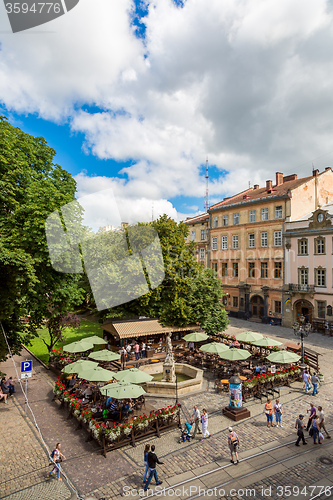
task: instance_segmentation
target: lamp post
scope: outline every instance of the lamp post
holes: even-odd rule
[[[302,314],[299,318],[299,322],[294,322],[293,327],[294,332],[295,336],[300,337],[301,341],[301,364],[298,366],[302,369],[306,368],[306,365],[304,361],[304,337],[306,337],[309,335],[311,328],[311,324],[309,323],[305,323],[305,318]]]

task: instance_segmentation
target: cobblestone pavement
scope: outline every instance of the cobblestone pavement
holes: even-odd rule
[[[66,420],[66,415],[52,400],[52,385],[54,376],[35,362],[33,376],[29,383],[28,396],[39,426],[50,450],[59,440],[67,459],[61,466],[83,498],[106,499],[120,499],[124,487],[136,488],[142,486],[144,441],[134,448],[130,446],[108,453],[106,459],[99,454],[99,450],[94,442],[85,443],[86,434],[81,430],[76,430],[76,420]],[[19,390],[14,400],[10,399],[7,406],[0,401],[0,423],[7,426],[8,431],[2,440],[4,452],[0,456],[0,498],[45,500],[50,497],[69,498],[70,491],[64,482],[48,481],[44,479],[45,470],[49,470],[47,457],[30,420],[23,416],[22,407],[24,402]],[[231,422],[222,415],[221,410],[228,402],[227,394],[215,394],[212,378],[201,393],[181,398],[182,405],[190,414],[195,403],[201,409],[206,406],[209,416],[209,428],[212,438],[200,442],[200,435],[190,443],[179,444],[180,429],[174,429],[157,438],[150,438],[148,443],[156,445],[157,454],[166,464],[159,467],[159,477],[168,483],[190,474],[197,474],[219,464],[228,464],[230,456],[227,446],[227,429]],[[301,392],[301,383],[292,384],[292,388],[282,387],[280,399],[284,408],[283,428],[267,429],[262,403],[251,400],[245,405],[251,411],[251,418],[233,425],[241,440],[240,456],[244,457],[258,449],[284,443],[295,439],[294,421],[300,412],[305,414],[312,400],[324,407],[328,427],[333,428],[333,401],[332,397],[333,377],[330,358],[333,346],[333,338],[312,333],[305,342],[322,355],[320,359],[321,371],[325,376],[325,384],[321,385],[319,395],[314,398]],[[232,319],[227,333],[233,334],[248,330],[262,332],[274,337],[296,341],[293,332],[287,329]],[[158,407],[174,403],[174,399],[151,397],[150,402]],[[15,375],[9,360],[0,367],[8,375]],[[311,468],[306,457],[303,473],[312,481]],[[282,471],[276,473],[276,482],[285,480]],[[261,478],[252,483],[265,486],[266,478]],[[15,357],[16,365],[23,358]],[[303,464],[298,464],[299,470],[301,475]],[[245,465],[239,463],[241,472]],[[23,357],[30,358],[22,352]],[[321,465],[318,470],[324,470]]]

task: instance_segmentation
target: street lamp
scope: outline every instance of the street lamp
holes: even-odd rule
[[[308,336],[310,332],[311,328],[311,324],[309,323],[305,323],[305,318],[302,314],[299,318],[299,323],[294,321],[293,328],[295,336],[300,337],[301,341],[301,364],[298,366],[302,369],[306,369],[306,365],[304,361],[304,343],[303,345],[304,337]]]

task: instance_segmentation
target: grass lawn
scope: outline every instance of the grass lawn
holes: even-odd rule
[[[66,339],[64,343],[57,343],[55,347],[57,348],[61,348],[65,345],[82,339],[93,335],[97,335],[102,338],[102,330],[100,323],[84,320],[82,320],[80,328],[64,328],[63,334]],[[48,329],[39,329],[38,332],[38,337],[35,338],[30,345],[27,346],[35,355],[45,363],[48,363],[49,357],[47,348],[42,340],[43,337],[48,342]]]

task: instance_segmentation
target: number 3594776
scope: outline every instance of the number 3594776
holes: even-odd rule
[[[24,2],[23,3],[15,2],[9,3],[9,2],[5,4],[7,13],[11,14],[12,13],[17,14],[21,13],[25,14],[30,13],[36,14],[45,13],[53,13],[57,14],[61,12],[61,3],[55,3],[51,2],[45,3],[40,2],[31,4]]]

